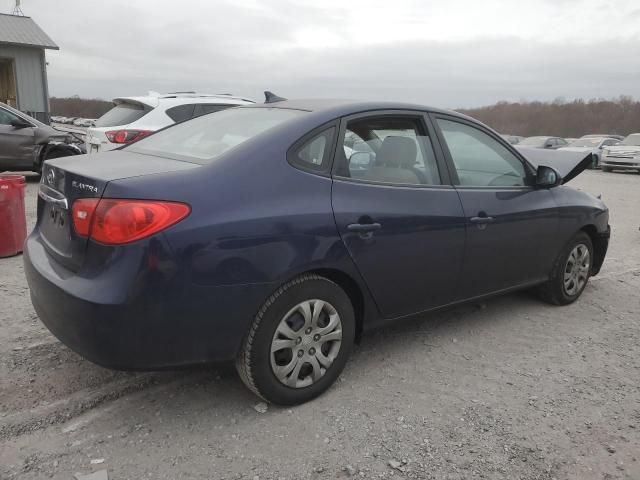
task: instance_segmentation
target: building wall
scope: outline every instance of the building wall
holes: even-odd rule
[[[9,58],[14,58],[15,73],[17,84],[18,109],[35,117],[40,119],[48,117],[48,102],[43,49],[38,48],[13,46],[0,44],[0,57]]]

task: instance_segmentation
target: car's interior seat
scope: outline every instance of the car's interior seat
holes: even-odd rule
[[[363,177],[363,179],[375,181],[394,183],[419,184],[425,184],[427,183],[424,173],[415,168],[417,155],[417,144],[413,138],[397,136],[389,136],[384,139],[376,156],[375,164]]]

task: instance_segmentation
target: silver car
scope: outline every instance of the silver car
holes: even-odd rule
[[[640,133],[635,133],[629,135],[617,145],[604,149],[601,165],[603,171],[622,170],[630,170],[640,172]]]
[[[45,160],[83,153],[80,146],[72,143],[72,139],[67,133],[59,131],[5,104],[0,102],[0,171],[34,171],[39,173]]]
[[[605,148],[619,144],[621,142],[614,138],[604,136],[602,137],[593,137],[589,136],[589,137],[577,139],[572,142],[566,147],[561,147],[559,150],[567,151],[582,152],[586,154],[591,153],[592,157],[592,161],[591,168],[600,168],[602,153]]]

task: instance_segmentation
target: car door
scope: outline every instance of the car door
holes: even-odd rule
[[[535,170],[513,149],[492,132],[474,123],[457,118],[439,114],[433,116],[438,137],[441,142],[454,184],[461,200],[466,218],[466,243],[464,264],[460,287],[461,298],[470,298],[542,281],[548,277],[556,253],[554,240],[558,230],[558,210],[552,194],[548,189],[535,189]]]
[[[0,170],[21,168],[30,169],[33,165],[34,135],[34,129],[31,127],[15,127],[10,124],[13,120],[22,120],[17,116],[5,109],[0,107]]]
[[[343,242],[372,294],[384,318],[393,318],[425,310],[451,302],[454,297],[462,264],[465,231],[463,211],[457,192],[450,184],[441,154],[434,151],[432,130],[422,112],[393,111],[361,114],[342,119],[333,172],[332,205],[337,226]]]

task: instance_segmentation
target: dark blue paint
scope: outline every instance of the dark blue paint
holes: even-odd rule
[[[45,240],[48,207],[40,199],[38,224],[25,244],[25,266],[34,305],[42,321],[65,343],[94,362],[113,367],[150,369],[203,362],[233,360],[257,310],[280,285],[302,273],[316,270],[337,279],[349,278],[360,294],[365,329],[395,318],[545,280],[561,248],[582,227],[606,233],[609,214],[600,200],[564,186],[553,189],[465,189],[452,186],[429,188],[393,187],[346,181],[298,170],[285,161],[288,148],[310,130],[346,115],[372,110],[389,109],[422,111],[423,107],[394,104],[368,104],[284,102],[280,106],[315,110],[235,148],[209,165],[195,165],[131,153],[126,149],[97,156],[57,159],[46,166],[67,174],[64,182],[80,181],[98,185],[96,196],[183,201],[193,208],[189,217],[158,235],[121,247],[105,246],[70,235],[71,246]],[[349,231],[348,224],[380,222],[381,230],[365,233]],[[496,219],[482,228],[469,220],[483,212]],[[63,188],[70,200],[89,194],[73,193],[68,184]]]

